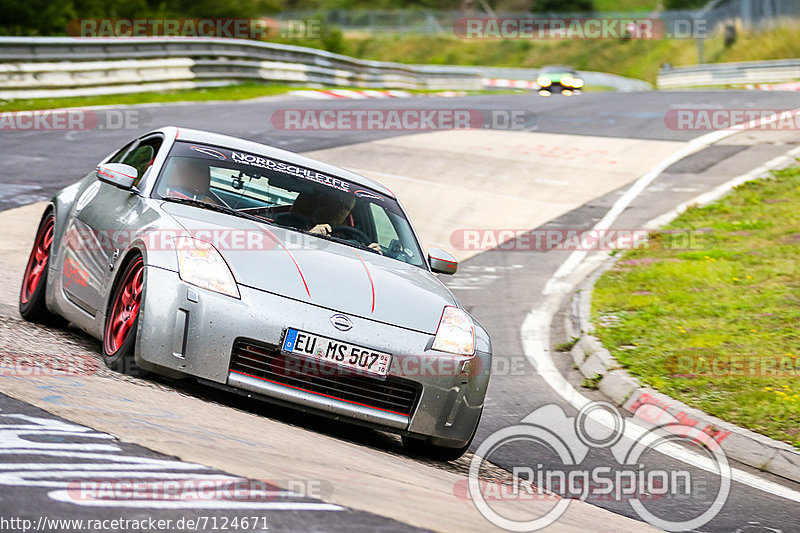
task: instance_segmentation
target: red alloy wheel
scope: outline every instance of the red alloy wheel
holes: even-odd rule
[[[104,347],[107,354],[112,355],[116,353],[125,341],[137,317],[141,302],[143,286],[143,276],[144,272],[143,259],[139,257],[128,267],[127,272],[116,293],[110,314],[107,320],[104,338]]]
[[[27,304],[30,300],[37,288],[45,272],[54,235],[54,215],[49,215],[46,219],[37,236],[35,244],[30,256],[23,280],[23,284],[20,299],[23,304]]]

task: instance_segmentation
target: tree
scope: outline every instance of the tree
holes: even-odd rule
[[[582,13],[594,11],[593,0],[533,0],[531,7],[531,12],[536,13]]]

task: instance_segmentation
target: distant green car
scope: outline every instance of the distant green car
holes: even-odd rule
[[[539,91],[558,92],[565,90],[579,90],[583,88],[584,82],[576,71],[570,67],[564,66],[547,66],[542,68],[536,81],[539,86]]]

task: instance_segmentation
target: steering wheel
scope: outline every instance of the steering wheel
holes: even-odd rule
[[[367,246],[373,242],[371,238],[367,236],[367,234],[355,227],[346,225],[333,225],[331,228],[331,235],[349,240],[354,240],[365,246]]]

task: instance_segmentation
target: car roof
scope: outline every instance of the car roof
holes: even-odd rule
[[[269,157],[328,174],[343,178],[356,184],[372,189],[390,197],[395,198],[394,194],[386,187],[379,182],[352,172],[290,151],[277,148],[267,145],[223,134],[181,127],[170,126],[156,130],[176,140],[215,145],[226,148],[239,150]]]
[[[549,65],[541,67],[541,71],[558,72],[558,73],[565,72],[574,72],[575,69],[571,67],[563,65]]]

